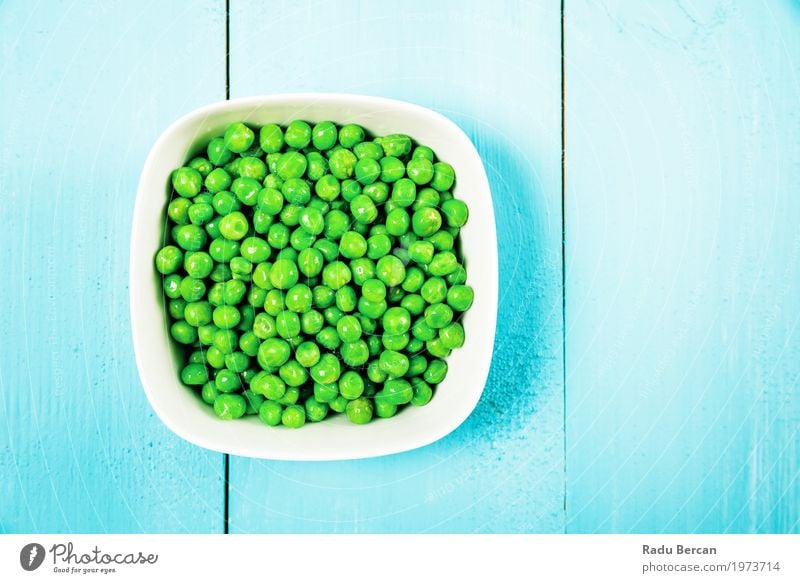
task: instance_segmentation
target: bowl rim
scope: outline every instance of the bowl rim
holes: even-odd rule
[[[151,382],[146,381],[145,340],[147,326],[137,318],[137,308],[147,290],[139,271],[144,251],[136,242],[139,238],[138,231],[143,218],[146,197],[142,192],[152,181],[147,178],[152,174],[158,153],[173,138],[173,134],[188,124],[195,124],[210,116],[230,110],[250,107],[254,111],[260,107],[271,105],[328,103],[334,105],[358,105],[384,109],[388,112],[400,109],[424,117],[435,118],[462,141],[475,161],[480,181],[479,190],[485,191],[489,201],[486,210],[486,227],[490,227],[492,245],[488,258],[492,279],[488,284],[492,292],[490,310],[491,322],[481,322],[481,329],[489,338],[489,346],[494,347],[498,305],[498,252],[495,219],[490,187],[483,163],[472,141],[458,125],[443,114],[423,106],[401,100],[357,94],[322,92],[298,92],[251,96],[214,102],[197,108],[179,117],[162,131],[151,147],[141,171],[137,188],[131,228],[129,267],[129,300],[134,353],[140,381],[150,405],[164,424],[173,432],[190,443],[221,453],[264,459],[302,461],[321,461],[359,459],[394,454],[419,448],[437,441],[457,429],[475,409],[485,389],[493,354],[491,349],[479,374],[472,379],[481,386],[469,399],[465,399],[458,415],[454,415],[428,431],[410,435],[400,444],[388,447],[366,444],[360,451],[343,455],[319,454],[298,449],[294,455],[265,452],[262,444],[241,443],[233,447],[222,447],[213,436],[191,430],[191,425],[176,420],[165,408]]]

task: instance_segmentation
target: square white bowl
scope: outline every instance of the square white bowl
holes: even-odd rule
[[[444,116],[426,108],[401,101],[357,95],[305,93],[253,97],[215,103],[189,113],[171,125],[157,140],[147,158],[140,179],[133,218],[130,264],[130,299],[134,348],[141,381],[153,409],[171,430],[190,442],[212,450],[249,457],[286,460],[332,460],[365,458],[409,450],[434,442],[457,428],[474,409],[483,391],[491,361],[495,331],[498,293],[498,270],[496,232],[490,190],[483,164],[473,144],[461,129]],[[360,124],[374,135],[405,133],[417,142],[431,147],[440,159],[453,165],[457,179],[453,193],[469,205],[470,220],[462,230],[461,245],[467,268],[468,282],[475,290],[475,302],[462,321],[466,334],[466,344],[448,357],[449,373],[437,388],[430,403],[423,407],[407,407],[392,419],[378,419],[367,425],[352,425],[342,415],[295,430],[283,427],[267,427],[256,416],[230,421],[219,420],[194,390],[180,383],[178,353],[169,337],[168,322],[159,276],[154,269],[154,258],[163,238],[171,172],[200,151],[232,122],[241,121],[254,125],[276,123],[283,125],[294,119],[303,119],[312,124],[323,120]]]

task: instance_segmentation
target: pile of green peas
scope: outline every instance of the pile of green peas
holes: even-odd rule
[[[360,125],[324,121],[313,125],[297,119],[284,127],[272,123],[256,129],[237,121],[207,145],[206,156],[198,156],[173,172],[165,244],[155,256],[155,267],[162,277],[172,339],[185,347],[186,361],[179,376],[184,384],[197,388],[202,398],[222,420],[257,415],[266,425],[296,428],[340,412],[356,425],[394,416],[403,406],[425,406],[448,372],[446,357],[466,341],[460,319],[474,301],[459,246],[459,232],[468,220],[468,206],[450,193],[456,177],[451,165],[437,160],[432,150],[401,134],[371,138]]]

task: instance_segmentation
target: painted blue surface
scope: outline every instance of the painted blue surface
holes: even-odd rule
[[[230,90],[232,97],[289,91],[347,91],[404,98],[448,114],[472,137],[485,163],[493,189],[500,247],[501,304],[494,362],[484,397],[464,426],[428,448],[381,459],[317,464],[230,459],[229,515],[231,532],[797,532],[800,528],[800,422],[798,318],[800,303],[800,236],[798,232],[800,50],[800,10],[796,2],[637,2],[567,0],[565,25],[566,217],[566,311],[562,311],[561,2],[306,2],[230,0]],[[6,2],[0,3],[0,107],[9,114],[0,128],[0,224],[3,349],[0,353],[0,524],[1,532],[221,532],[224,516],[223,457],[180,441],[155,418],[138,383],[129,334],[127,286],[130,219],[138,173],[152,141],[176,116],[225,95],[225,3],[221,0],[193,2]]]

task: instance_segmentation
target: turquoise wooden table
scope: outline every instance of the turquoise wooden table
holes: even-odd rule
[[[0,168],[2,243],[0,387],[0,530],[11,532],[800,532],[800,152],[800,4],[790,0],[641,3],[630,1],[387,2],[222,0],[125,2],[5,1],[0,3]],[[470,135],[484,160],[492,186],[499,238],[501,300],[493,365],[483,398],[467,422],[447,438],[414,452],[355,462],[293,463],[231,458],[192,446],[170,433],[155,416],[141,390],[132,353],[127,295],[129,236],[137,177],[151,143],[172,120],[197,106],[225,98],[290,91],[339,91],[396,97],[431,107],[450,117]]]

